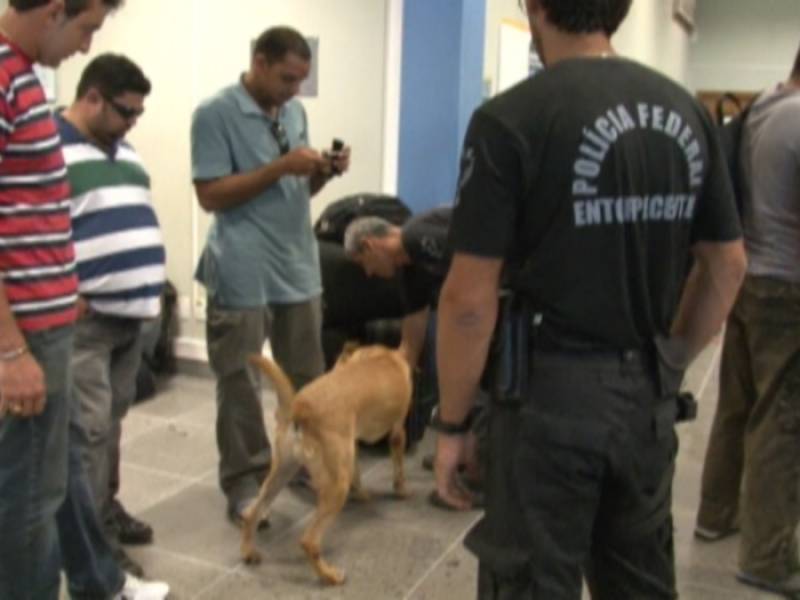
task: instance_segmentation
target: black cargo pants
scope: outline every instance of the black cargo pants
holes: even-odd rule
[[[595,600],[676,599],[671,511],[671,488],[677,444],[674,428],[676,409],[674,401],[661,398],[652,361],[636,352],[613,352],[581,355],[538,352],[534,355],[527,401],[518,406],[492,403],[490,414],[486,515],[467,536],[466,546],[480,558],[479,600],[580,600],[583,575]]]

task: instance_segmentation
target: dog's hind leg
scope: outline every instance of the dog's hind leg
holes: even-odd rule
[[[404,457],[406,442],[406,435],[404,421],[400,421],[394,425],[390,435],[390,443],[394,474],[394,479],[393,484],[396,495],[402,498],[407,498],[410,494],[406,487],[406,482],[404,470]]]
[[[317,507],[311,522],[301,538],[301,545],[313,567],[324,583],[332,585],[342,584],[346,578],[344,572],[327,563],[321,556],[321,548],[323,536],[345,504],[353,476],[353,468],[355,457],[354,444],[343,443],[341,436],[331,436],[332,441],[320,440],[319,447],[322,451],[321,461],[309,465],[318,496]]]
[[[272,503],[277,495],[300,468],[300,463],[295,455],[295,434],[290,425],[279,423],[276,432],[271,468],[268,476],[261,486],[258,496],[243,514],[243,519],[240,551],[243,559],[247,564],[258,564],[261,560],[261,555],[255,547],[254,540],[259,521],[264,513]]]

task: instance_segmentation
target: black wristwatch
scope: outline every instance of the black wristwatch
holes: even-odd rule
[[[452,423],[441,420],[439,408],[437,405],[432,412],[430,424],[431,428],[441,433],[448,435],[464,435],[470,431],[474,417],[474,411],[471,411],[461,423]]]

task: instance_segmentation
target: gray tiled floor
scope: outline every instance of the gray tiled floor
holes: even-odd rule
[[[430,507],[425,499],[431,484],[430,475],[420,468],[420,458],[431,442],[428,438],[407,462],[413,498],[403,502],[390,497],[390,461],[374,456],[362,456],[364,481],[377,495],[370,504],[349,504],[328,534],[325,551],[331,561],[347,570],[348,580],[344,587],[328,589],[319,586],[296,543],[314,504],[306,491],[288,490],[279,495],[272,517],[272,527],[258,536],[265,562],[253,568],[242,565],[238,557],[238,533],[224,518],[224,500],[215,485],[215,463],[213,385],[209,379],[181,375],[172,379],[158,397],[135,407],[125,421],[121,498],[130,510],[155,526],[156,543],[130,552],[144,564],[150,576],[170,581],[176,599],[230,600],[260,598],[318,598],[431,600],[474,597],[476,563],[459,542],[478,517],[478,513],[446,513]],[[719,347],[716,343],[701,356],[689,374],[688,385],[702,400],[698,422],[680,427],[681,447],[675,487],[676,550],[681,597],[690,600],[750,600],[774,597],[745,588],[734,580],[736,538],[708,546],[695,542],[691,536],[702,460],[716,396]],[[274,399],[268,393],[265,403],[270,415]]]

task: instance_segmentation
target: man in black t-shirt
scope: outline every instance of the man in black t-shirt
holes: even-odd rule
[[[456,471],[468,450],[461,434],[486,358],[496,318],[501,278],[528,301],[537,317],[530,320],[535,344],[527,370],[527,389],[520,402],[494,397],[490,411],[486,514],[465,541],[480,560],[479,598],[580,599],[583,574],[594,599],[676,598],[670,505],[676,445],[674,430],[677,392],[685,367],[722,326],[742,279],[746,262],[731,188],[712,125],[702,107],[680,86],[643,66],[615,55],[609,40],[630,8],[631,0],[525,0],[533,38],[546,69],[478,108],[473,116],[464,143],[459,190],[450,232],[454,255],[439,298],[437,344],[440,397],[436,466],[438,495],[467,509],[471,499],[457,486]]]
[[[400,277],[405,315],[401,327],[401,349],[412,366],[418,366],[427,334],[430,312],[437,305],[439,292],[451,260],[448,244],[448,235],[452,212],[451,207],[441,207],[415,215],[400,228],[379,217],[364,217],[354,220],[345,231],[344,244],[346,255],[361,266],[367,275],[387,278]],[[476,460],[463,464],[462,481],[472,489],[481,489],[482,476]],[[476,409],[467,443],[471,446],[483,445],[485,436],[485,420],[478,417]],[[435,505],[444,508],[455,508],[448,502],[434,494],[430,497]],[[431,469],[434,456],[428,455],[423,458],[423,465]],[[434,369],[432,364],[429,369],[423,369],[435,376]]]
[[[450,256],[447,247],[447,238],[452,212],[450,207],[441,207],[415,215],[400,228],[379,217],[361,217],[350,223],[345,231],[344,246],[346,255],[361,266],[367,275],[388,278],[399,275],[406,315],[403,320],[401,347],[411,365],[417,365],[425,339],[430,306],[435,306],[438,293],[449,266]]]

